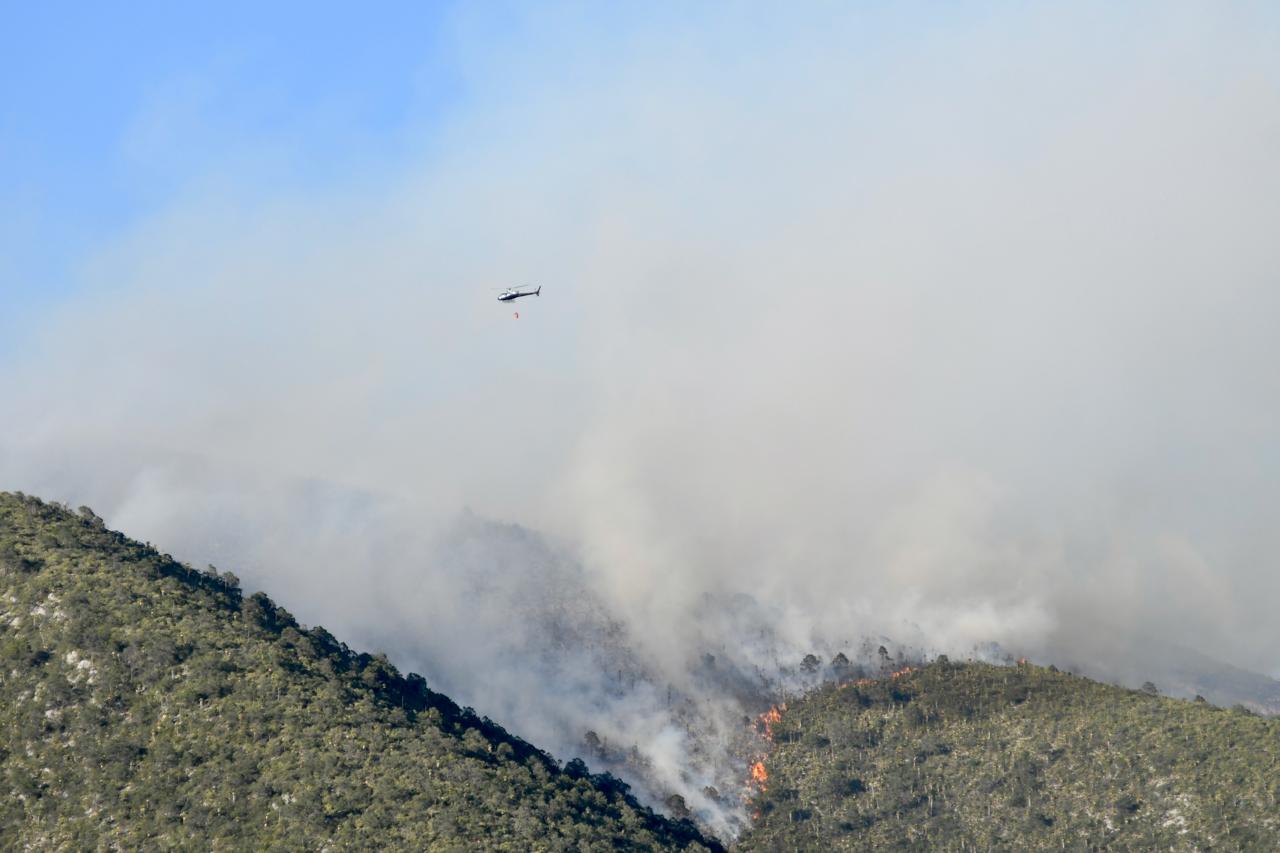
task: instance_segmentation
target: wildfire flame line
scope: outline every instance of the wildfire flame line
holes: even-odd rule
[[[853,681],[841,683],[837,687],[842,689],[850,687],[860,687],[872,685],[883,679],[864,678]],[[887,678],[891,680],[896,680],[917,670],[913,667],[907,666],[888,674]]]
[[[784,703],[781,707],[776,706],[771,706],[769,710],[759,715],[758,720],[757,727],[764,739],[772,743],[773,739],[772,725],[781,721],[782,713],[787,708]]]
[[[752,728],[770,747],[774,744],[773,725],[781,721],[783,713],[786,709],[786,704],[772,705],[769,709],[758,716]],[[746,796],[748,800],[757,793],[763,793],[767,790],[768,774],[764,762],[766,756],[762,756],[751,764],[749,777],[745,784],[749,792]],[[758,811],[753,814],[753,820],[758,816]]]
[[[772,706],[758,716],[752,728],[771,748],[774,743],[773,725],[781,721],[782,715],[786,710],[786,704]],[[744,784],[749,792],[743,796],[748,802],[756,795],[767,791],[769,776],[764,762],[767,756],[761,756],[750,765],[749,777]],[[860,687],[871,685],[882,679],[864,678],[839,684],[837,688]],[[915,671],[914,667],[906,666],[885,676],[888,680],[896,680]],[[760,819],[760,811],[753,808],[752,821]]]

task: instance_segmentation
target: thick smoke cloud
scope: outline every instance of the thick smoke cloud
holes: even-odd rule
[[[276,193],[221,174],[84,265],[82,295],[48,315],[0,364],[0,486],[91,505],[113,525],[199,564],[211,561],[356,645],[369,644],[563,757],[582,753],[583,731],[643,752],[656,797],[675,790],[725,829],[736,811],[701,791],[722,781],[744,700],[723,679],[774,683],[807,652],[855,651],[867,637],[961,657],[997,647],[1125,681],[1167,678],[1166,690],[1205,689],[1200,654],[1280,677],[1278,416],[1280,160],[1280,65],[1275,16],[1203,5],[946,13],[941,17],[829,8],[796,18],[756,9],[604,22],[582,9],[548,11],[499,33],[489,20],[460,19],[455,43],[470,99],[411,171],[302,193]],[[493,292],[523,281],[544,285],[543,296],[502,307]]]

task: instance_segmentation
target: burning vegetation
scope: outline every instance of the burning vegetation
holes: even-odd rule
[[[883,671],[883,676],[827,685],[790,702],[782,720],[772,725],[775,744],[761,763],[768,771],[747,807],[753,824],[734,846],[736,850],[881,849],[1239,849],[1279,849],[1273,767],[1278,746],[1277,721],[1234,710],[1111,686],[1014,659],[1003,665],[938,661]],[[1205,774],[1206,757],[1230,773]]]
[[[852,687],[866,687],[876,684],[878,681],[887,680],[893,681],[917,671],[919,669],[909,666],[905,666],[887,674],[884,679],[866,678],[861,678],[854,680],[840,683],[836,686],[840,689],[846,689]]]
[[[782,712],[786,710],[785,703],[780,706],[775,705],[771,706],[769,710],[761,714],[757,719],[757,730],[764,739],[772,745],[773,739],[773,725],[781,721],[782,717]]]
[[[770,753],[775,749],[777,740],[775,727],[782,722],[788,705],[779,702],[757,716],[751,725],[752,732],[764,743],[764,753],[756,757],[749,765],[749,775],[745,783],[744,799],[751,805],[751,818],[753,822],[759,821],[761,815],[760,800],[769,790],[769,774],[766,764]],[[903,665],[890,671],[881,670],[884,674],[877,678],[863,677],[834,684],[836,689],[859,688],[894,682],[920,670],[918,666]]]
[[[772,748],[774,741],[773,726],[781,721],[786,705],[771,705],[769,709],[758,716],[753,727],[755,732],[767,745],[768,750]],[[761,755],[750,766],[750,775],[745,785],[747,792],[745,796],[749,800],[759,793],[767,791],[768,774],[764,762],[767,755]]]

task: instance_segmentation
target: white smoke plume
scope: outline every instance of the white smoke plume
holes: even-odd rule
[[[1171,691],[1198,689],[1185,661],[1199,654],[1279,677],[1280,450],[1280,280],[1280,57],[1276,16],[1263,7],[1167,3],[925,13],[814,6],[800,13],[730,5],[602,20],[588,7],[546,8],[498,28],[473,11],[456,22],[457,65],[470,99],[405,171],[295,193],[220,172],[84,265],[80,291],[0,352],[0,487],[93,506],[112,525],[199,565],[210,561],[357,647],[371,647],[559,756],[622,767],[652,800],[677,792],[713,827],[732,834],[742,815],[724,781],[740,769],[741,715],[770,690],[803,683],[802,655],[856,654],[866,639],[962,657],[993,645],[1125,682],[1169,675]],[[542,296],[500,306],[494,292],[514,283],[542,284]]]

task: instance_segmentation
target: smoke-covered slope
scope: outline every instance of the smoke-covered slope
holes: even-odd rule
[[[1033,665],[953,664],[943,661],[881,679],[826,686],[791,704],[768,725],[776,747],[762,765],[763,787],[754,802],[758,817],[753,829],[739,840],[742,850],[837,849],[1057,850],[1061,849],[1280,850],[1280,720],[1140,691],[1130,691]]]
[[[689,824],[668,821],[638,806],[612,776],[590,776],[579,762],[562,769],[546,754],[432,690],[416,675],[401,677],[384,657],[353,653],[321,628],[306,629],[261,594],[243,598],[232,576],[198,572],[106,528],[89,510],[77,515],[35,499],[0,493],[0,836],[6,846],[29,849],[177,847],[278,849],[512,849],[716,848]]]

